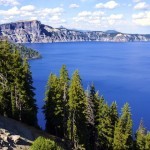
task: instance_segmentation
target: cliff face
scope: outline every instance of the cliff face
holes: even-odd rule
[[[150,41],[150,35],[135,34],[131,34],[117,33],[119,32],[114,33],[110,33],[99,31],[87,31],[85,32],[76,30],[72,30],[64,28],[53,28],[49,26],[40,23],[42,22],[35,20],[32,21],[21,21],[13,23],[9,23],[0,25],[0,35],[6,37],[11,40],[18,43],[39,43],[58,42],[66,42],[85,41],[108,41],[119,42],[123,42],[146,41]]]

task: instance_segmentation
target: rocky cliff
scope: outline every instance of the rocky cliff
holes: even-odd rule
[[[121,42],[125,42],[144,41],[150,41],[150,33],[149,35],[139,34],[126,34],[118,32],[113,33],[98,31],[82,31],[67,29],[63,27],[58,28],[54,28],[50,26],[42,24],[40,23],[42,22],[35,20],[31,20],[33,21],[19,21],[17,22],[4,24],[0,25],[0,36],[8,37],[11,40],[18,43],[39,43],[58,42],[67,42],[86,41],[104,41]]]

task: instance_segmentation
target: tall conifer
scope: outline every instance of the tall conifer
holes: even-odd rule
[[[69,89],[69,112],[68,129],[69,137],[74,144],[74,148],[75,147],[79,144],[84,144],[85,146],[86,134],[86,115],[87,102],[86,100],[84,91],[82,85],[81,79],[79,75],[78,71],[75,71],[72,77],[71,82]]]
[[[132,148],[133,147],[132,134],[132,124],[131,113],[130,108],[128,103],[126,103],[122,109],[122,113],[120,118],[119,119],[115,127],[114,137],[114,141],[113,146],[114,150],[119,150],[119,149],[123,150],[127,150]]]

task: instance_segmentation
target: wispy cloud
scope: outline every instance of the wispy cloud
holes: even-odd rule
[[[7,6],[16,6],[20,4],[17,0],[0,0],[0,5]]]
[[[133,0],[133,2],[137,3],[143,0]]]
[[[31,5],[28,5],[21,7],[20,10],[25,11],[34,11],[35,10],[35,6]]]
[[[139,10],[149,9],[150,7],[146,2],[139,2],[141,3],[137,3],[134,7],[134,9]]]
[[[9,22],[8,21],[10,22],[14,20],[14,19],[21,20],[17,18],[22,18],[26,20],[31,20],[36,19],[41,20],[41,21],[46,23],[50,22],[54,25],[55,24],[60,24],[65,22],[66,20],[62,18],[62,15],[64,11],[64,9],[60,7],[52,8],[48,8],[38,9],[33,5],[25,5],[27,6],[23,6],[19,8],[20,7],[15,6],[7,10],[0,10],[0,15],[4,17],[0,20],[1,23]]]
[[[79,7],[79,5],[77,4],[70,4],[69,8],[74,8],[74,9]]]
[[[106,3],[100,3],[96,4],[95,8],[96,7],[97,8],[101,8],[112,9],[116,8],[119,4],[117,2],[113,1],[110,1]]]
[[[142,12],[137,14],[133,14],[132,17],[133,21],[132,19],[133,23],[134,23],[140,26],[150,26],[150,11],[144,11],[146,12]]]

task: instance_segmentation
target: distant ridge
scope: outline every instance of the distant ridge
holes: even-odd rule
[[[68,29],[62,26],[59,27],[61,28],[54,28],[48,25],[43,25],[40,21],[36,20],[28,20],[22,21],[22,20],[17,22],[2,24],[0,26],[0,36],[4,36],[8,38],[10,40],[19,43],[41,43],[60,42],[69,42],[94,41],[113,42],[127,42],[146,41],[150,41],[150,34],[131,34],[121,33],[117,31],[113,30],[109,30],[105,32],[101,31],[92,31],[84,30]]]
[[[104,31],[109,34],[119,33],[121,33],[115,30],[106,30],[108,31]]]

